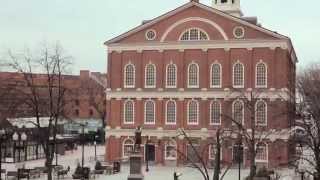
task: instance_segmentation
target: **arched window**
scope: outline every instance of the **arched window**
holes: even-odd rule
[[[266,144],[261,142],[257,144],[256,147],[256,162],[268,162],[268,149]]]
[[[134,102],[131,100],[127,100],[124,104],[124,123],[127,124],[134,124]]]
[[[166,70],[166,87],[169,88],[176,88],[177,86],[177,69],[175,64],[168,64]]]
[[[212,101],[210,105],[210,124],[213,125],[220,125],[221,123],[221,106],[220,102],[216,101]]]
[[[144,111],[145,117],[144,115],[145,119],[145,124],[155,124],[155,105],[154,101],[150,100],[147,100],[145,103],[145,113]]]
[[[261,62],[256,65],[256,87],[259,88],[267,88],[267,67],[265,63]]]
[[[176,160],[177,158],[177,145],[175,141],[174,140],[170,140],[166,142],[165,147],[165,159],[168,160]]]
[[[134,149],[134,141],[131,139],[127,139],[123,141],[123,156],[124,158],[128,158],[133,151]]]
[[[242,124],[243,126],[244,120],[244,105],[242,101],[241,100],[237,100],[233,102],[232,110],[233,120],[233,124],[240,125],[238,124]]]
[[[180,40],[183,41],[190,41],[205,40],[209,40],[209,38],[208,34],[204,31],[198,28],[190,28],[192,29],[188,29],[181,34],[180,36]]]
[[[260,100],[256,102],[255,109],[255,113],[256,125],[259,126],[266,126],[267,124],[267,105],[264,100]]]
[[[221,88],[221,76],[222,72],[221,69],[221,65],[217,63],[215,63],[211,65],[211,87],[214,88]]]
[[[135,66],[132,64],[130,63],[125,66],[124,77],[124,87],[127,88],[134,88],[135,86]]]
[[[153,64],[147,64],[145,68],[145,87],[148,88],[155,88],[156,86],[156,66]]]
[[[237,64],[234,64],[233,69],[233,87],[236,88],[243,88],[244,86],[244,68],[243,64],[239,63],[235,63]]]
[[[188,87],[191,88],[198,88],[199,86],[199,68],[198,64],[194,63],[191,63],[188,67]]]
[[[168,100],[170,101],[167,101],[166,106],[166,124],[176,124],[176,102],[172,100]]]
[[[188,106],[188,124],[193,125],[198,125],[199,113],[199,105],[198,101],[194,100],[190,100],[192,101],[189,101]]]

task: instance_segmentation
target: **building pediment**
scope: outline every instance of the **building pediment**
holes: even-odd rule
[[[231,15],[200,3],[194,2],[189,2],[178,8],[165,14],[151,20],[133,29],[110,40],[105,42],[105,45],[116,43],[158,42],[165,42],[178,41],[184,31],[191,28],[197,28],[206,32],[209,40],[219,40],[252,39],[288,39],[287,37],[266,29],[254,24],[250,23],[244,19],[237,17]],[[239,31],[243,30],[243,37],[236,37],[235,34],[236,29]]]

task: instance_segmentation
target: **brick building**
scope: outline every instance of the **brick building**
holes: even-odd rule
[[[182,127],[193,140],[194,144],[208,162],[213,159],[213,146],[211,142],[217,129],[235,129],[233,121],[229,117],[242,123],[244,128],[248,130],[255,127],[266,133],[273,132],[271,136],[266,136],[259,145],[256,162],[269,167],[287,166],[290,158],[291,147],[288,134],[292,121],[290,112],[294,111],[293,107],[289,105],[292,101],[291,96],[294,92],[295,70],[297,60],[291,40],[287,37],[262,27],[255,17],[244,17],[240,7],[240,0],[214,0],[212,7],[206,6],[194,0],[149,21],[145,21],[139,26],[117,37],[105,42],[108,50],[108,66],[107,105],[108,119],[106,139],[106,160],[111,161],[128,157],[133,148],[134,138],[134,129],[138,126],[143,126],[144,143],[149,136],[151,144],[143,148],[143,156],[147,152],[149,160],[166,165],[171,164],[182,164],[186,160],[176,152],[182,152],[191,159],[195,156],[185,139],[177,136],[177,130]],[[231,135],[223,144],[222,151],[222,160],[226,163],[232,163],[236,161],[235,151],[241,152],[243,166],[249,166],[248,153],[245,142],[240,149],[236,149],[237,138]],[[255,124],[252,124],[246,102],[250,98],[250,94],[256,95],[255,106],[260,108],[254,114]]]
[[[63,87],[67,89],[65,97],[64,116],[66,119],[70,119],[78,121],[97,121],[102,127],[102,119],[105,119],[105,88],[104,88],[106,81],[106,74],[95,72],[91,72],[86,70],[82,70],[79,75],[63,75]],[[0,90],[0,120],[11,118],[30,118],[34,117],[33,112],[27,104],[26,100],[22,92],[27,92],[29,87],[26,85],[24,76],[20,73],[10,72],[0,72],[1,89]],[[37,86],[40,87],[47,84],[46,79],[46,75],[42,74],[34,74],[34,78],[37,83]]]

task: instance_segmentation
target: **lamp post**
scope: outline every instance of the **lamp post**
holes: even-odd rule
[[[83,124],[79,123],[79,124],[81,127],[81,137],[80,139],[82,140],[80,140],[82,144],[82,163],[81,165],[83,171],[84,165],[84,151],[85,139],[85,135],[88,131],[88,129],[84,127],[88,126],[87,125],[87,123]]]
[[[146,172],[150,171],[149,170],[149,166],[148,164],[149,158],[149,136],[146,136],[145,154],[146,158],[145,156],[146,164]]]
[[[94,141],[95,155],[95,161],[97,161],[97,147],[96,147],[97,145],[97,141],[96,140],[98,136],[96,134],[94,137]]]
[[[238,155],[238,166],[239,180],[241,180],[241,161],[242,159],[241,154],[242,154],[240,150],[242,146],[242,136],[243,135],[239,134],[238,141],[238,153],[237,151]]]
[[[4,129],[0,129],[0,180],[2,179],[2,144],[3,142],[6,138],[6,131]]]
[[[25,132],[22,132],[20,136],[18,133],[19,132],[14,132],[13,136],[12,137],[12,138],[14,142],[14,148],[17,149],[18,149],[18,156],[19,154],[18,162],[22,161],[21,160],[21,149],[25,148],[25,144],[24,144],[27,139],[27,136]],[[27,158],[25,154],[25,156],[25,161]],[[14,158],[15,156],[15,150],[14,152]],[[22,141],[22,145],[21,143]]]

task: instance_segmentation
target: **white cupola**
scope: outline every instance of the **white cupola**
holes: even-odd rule
[[[214,8],[227,13],[234,16],[238,17],[242,17],[243,15],[242,11],[241,10],[240,4],[240,0],[213,0],[213,8]]]

